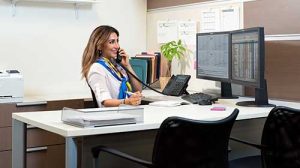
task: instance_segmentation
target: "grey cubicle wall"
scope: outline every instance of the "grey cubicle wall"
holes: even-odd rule
[[[244,2],[244,24],[245,28],[250,27],[257,26],[261,26],[265,27],[265,32],[267,35],[276,34],[300,34],[300,9],[299,11],[300,1],[298,0],[260,0],[256,1]]]
[[[179,5],[183,5],[187,4],[194,3],[210,1],[212,0],[162,0],[164,1],[160,0],[147,0],[147,8],[150,9],[161,8],[166,7]]]
[[[300,86],[300,40],[284,40],[282,41],[267,41],[265,46],[266,54],[266,69],[265,74],[268,84],[269,99],[270,98],[300,101],[300,89],[297,88]],[[265,33],[268,35],[276,35],[281,34],[289,36],[291,34],[300,34],[300,12],[299,8],[300,4],[299,0],[258,0],[254,1],[244,2],[244,28],[261,26],[265,27]],[[167,0],[163,1],[155,0],[147,0],[148,10],[175,6],[201,2],[211,2],[214,0]],[[253,89],[249,88],[245,88],[245,95],[253,95]]]
[[[265,47],[266,59],[265,57],[266,67],[265,75],[268,83],[268,88],[269,98],[273,98],[300,101],[300,88],[299,90],[300,82],[300,39],[296,40],[292,40],[288,38],[294,34],[300,34],[300,12],[299,8],[300,4],[300,0],[290,0],[286,1],[280,0],[262,0],[258,1],[245,2],[244,7],[244,26],[245,28],[257,26],[261,26],[265,27],[265,35],[282,35],[286,36],[286,40],[277,40],[267,41]],[[250,89],[246,89],[246,94],[251,95],[254,93]]]

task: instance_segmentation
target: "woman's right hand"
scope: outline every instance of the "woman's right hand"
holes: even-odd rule
[[[139,91],[134,93],[130,96],[130,97],[125,100],[126,101],[125,104],[132,105],[136,105],[134,106],[142,104],[141,103],[142,95]]]

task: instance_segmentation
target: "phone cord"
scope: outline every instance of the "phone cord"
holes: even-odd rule
[[[146,84],[142,81],[136,76],[125,67],[119,64],[124,70],[132,76],[138,81],[146,87],[158,93],[165,95],[167,94],[164,94],[164,93],[157,90]]]

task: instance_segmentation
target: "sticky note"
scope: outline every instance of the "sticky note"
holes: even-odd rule
[[[226,109],[226,107],[220,107],[217,106],[213,107],[209,110],[214,111],[225,111]]]

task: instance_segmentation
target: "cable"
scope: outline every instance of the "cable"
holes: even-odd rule
[[[165,95],[165,94],[153,88],[149,85],[146,84],[137,77],[125,67],[119,64],[125,71],[135,78],[135,79],[148,88],[158,93]]]
[[[156,79],[156,80],[149,84],[147,85],[149,86],[151,86],[160,80],[158,79]],[[143,88],[141,89],[145,89],[147,87],[143,85]]]

